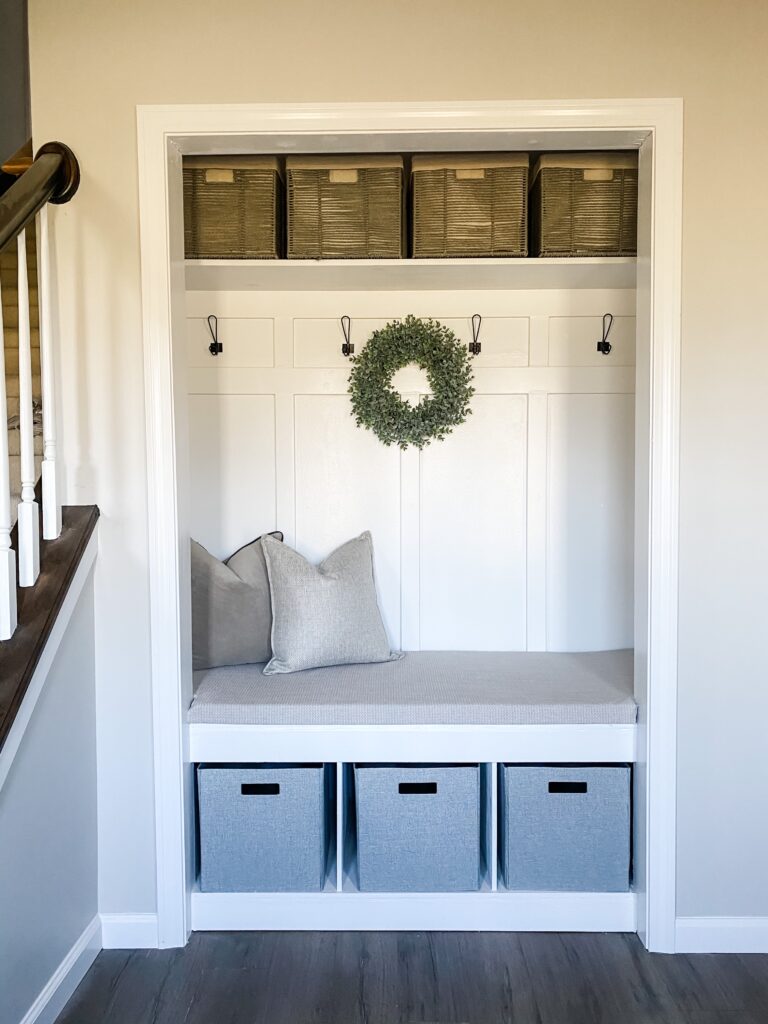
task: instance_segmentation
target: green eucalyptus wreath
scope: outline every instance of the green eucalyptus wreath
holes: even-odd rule
[[[450,329],[432,319],[420,319],[410,315],[401,321],[393,321],[374,333],[360,354],[354,357],[348,391],[357,425],[372,430],[385,445],[397,444],[403,450],[412,445],[420,449],[435,439],[442,440],[471,413],[469,403],[474,391],[471,385],[472,371],[468,352]],[[411,363],[425,370],[432,393],[417,405],[411,407],[392,387],[393,374]]]

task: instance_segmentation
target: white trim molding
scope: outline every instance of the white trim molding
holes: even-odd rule
[[[531,931],[634,932],[636,925],[635,893],[491,892],[462,893],[199,893],[192,893],[192,927],[196,930],[319,930],[381,931],[396,930],[467,931]]]
[[[421,725],[273,726],[194,724],[189,727],[191,762],[317,761],[324,762],[386,761],[499,762],[509,758],[509,752],[514,750],[516,759],[522,762],[634,762],[636,754],[636,725],[522,725],[500,726]]]
[[[768,917],[746,916],[727,917],[723,916],[692,916],[690,917],[678,917],[676,923],[676,952],[685,953],[713,953],[768,954]]]
[[[134,949],[157,948],[158,944],[158,918],[156,913],[101,913],[102,944],[104,949]]]
[[[137,111],[147,451],[158,926],[159,946],[183,946],[191,928],[191,778],[185,713],[191,690],[188,644],[189,580],[185,578],[187,499],[186,473],[184,273],[181,159],[183,153],[262,153],[325,149],[338,151],[626,148],[639,149],[647,225],[638,256],[638,331],[643,303],[642,342],[649,352],[638,395],[638,451],[643,450],[638,507],[642,514],[638,534],[636,681],[647,693],[638,746],[637,805],[638,930],[649,950],[675,951],[677,698],[678,474],[682,184],[682,101],[678,99],[321,104],[260,104],[139,106]]]
[[[101,921],[97,914],[87,926],[65,956],[30,1008],[21,1020],[20,1024],[53,1024],[73,994],[101,950]]]

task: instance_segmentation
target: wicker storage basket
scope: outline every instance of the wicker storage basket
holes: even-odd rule
[[[283,185],[278,159],[267,156],[185,157],[183,164],[185,236],[185,258],[214,259],[236,258],[271,259],[281,256],[283,212]]]
[[[286,159],[288,203],[288,257],[294,259],[401,258],[404,254],[403,165],[400,156],[376,156],[302,157]]]
[[[529,158],[527,154],[511,153],[507,154],[459,154],[414,156],[412,163],[413,205],[413,257],[488,257],[525,256],[527,252],[527,209]]]
[[[538,256],[632,256],[637,252],[637,155],[633,153],[570,153],[542,155],[536,164],[531,189],[532,253]]]

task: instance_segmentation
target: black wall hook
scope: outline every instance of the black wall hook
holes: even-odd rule
[[[473,338],[468,347],[470,354],[474,356],[479,355],[481,351],[481,344],[479,340],[480,329],[482,321],[482,318],[480,314],[474,314],[472,317],[472,330]]]
[[[608,339],[614,319],[613,314],[607,313],[603,315],[602,338],[597,344],[597,351],[604,355],[608,355],[612,351],[612,346]]]
[[[208,316],[207,321],[212,340],[209,346],[209,351],[214,357],[223,352],[223,344],[218,341],[218,319],[216,315],[212,314]]]
[[[342,356],[348,357],[352,356],[355,350],[354,346],[351,342],[351,321],[349,316],[345,315],[341,317],[341,325],[343,334],[345,339],[341,347]]]

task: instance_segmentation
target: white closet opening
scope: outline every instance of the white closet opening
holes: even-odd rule
[[[674,705],[654,674],[669,657],[674,607],[650,598],[669,595],[677,549],[658,554],[674,533],[674,517],[657,503],[675,498],[676,392],[668,371],[676,366],[676,284],[664,296],[663,263],[674,279],[678,244],[676,112],[662,104],[635,110],[577,111],[536,130],[536,110],[497,105],[489,112],[427,111],[420,115],[388,106],[327,111],[338,130],[321,134],[324,115],[270,108],[179,116],[148,109],[142,120],[142,213],[153,503],[159,529],[152,573],[160,945],[176,945],[191,928],[286,927],[370,927],[636,930],[656,949],[668,948],[674,906],[667,827],[674,819],[674,802],[667,799],[674,745],[658,715]],[[502,893],[492,870],[478,894],[395,895],[380,907],[350,886],[338,857],[346,834],[342,814],[326,891],[315,894],[203,893],[196,891],[194,765],[204,760],[293,760],[302,742],[308,759],[336,763],[338,781],[344,764],[386,753],[386,730],[309,729],[300,737],[280,727],[190,726],[185,716],[192,697],[188,551],[191,536],[220,559],[272,529],[313,561],[364,529],[372,532],[380,606],[392,646],[405,651],[584,652],[635,649],[636,726],[522,726],[515,731],[457,726],[450,736],[414,726],[402,728],[402,750],[424,754],[400,760],[477,761],[487,766],[490,824],[498,800],[494,769],[501,761],[634,762],[634,888],[627,894]],[[640,258],[323,261],[183,261],[182,154],[599,150],[640,149]],[[481,353],[474,357],[473,414],[446,439],[418,451],[385,447],[350,416],[341,316],[349,316],[356,352],[377,328],[409,314],[437,319],[469,343],[476,313],[482,314]],[[215,313],[223,352],[211,357],[207,317]],[[598,352],[605,313],[613,317],[610,354]],[[405,370],[402,393],[418,398],[425,382]],[[163,378],[163,321],[170,329],[169,374]],[[165,209],[169,232],[161,238],[152,217]],[[666,458],[672,489],[657,488]],[[162,539],[174,538],[178,557],[162,553]],[[164,381],[172,383],[172,405],[163,405]],[[652,755],[657,767],[653,791],[647,767]],[[648,890],[651,861],[657,873],[655,891]],[[673,214],[666,235],[660,205]]]

